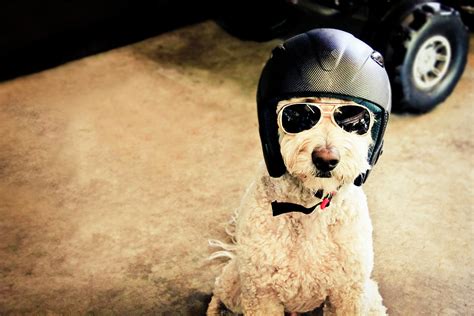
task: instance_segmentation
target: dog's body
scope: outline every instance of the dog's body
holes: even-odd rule
[[[280,130],[280,142],[282,157],[289,172],[278,178],[271,178],[263,165],[245,195],[234,219],[232,232],[235,244],[230,247],[217,243],[230,251],[218,253],[232,257],[216,281],[213,298],[208,309],[208,315],[219,315],[220,302],[233,311],[250,315],[283,315],[284,311],[291,312],[308,312],[325,303],[325,314],[350,315],[386,315],[376,283],[370,279],[373,266],[372,227],[365,195],[360,187],[354,186],[353,181],[359,173],[368,169],[367,154],[371,141],[370,133],[364,136],[347,133],[326,119],[321,125],[295,135],[287,135]],[[310,215],[294,212],[273,216],[271,203],[275,201],[294,203],[309,208],[322,200],[313,194],[319,190],[326,192],[336,192],[328,208],[322,209],[318,206]],[[329,177],[319,175],[311,158],[314,151],[321,148],[337,151],[340,156],[340,161]],[[322,99],[312,99],[317,102],[328,100]],[[281,105],[290,102],[285,100]]]

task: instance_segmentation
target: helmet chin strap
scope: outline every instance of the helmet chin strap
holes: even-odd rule
[[[354,181],[354,185],[359,186],[360,186],[365,183],[366,179],[367,179],[370,172],[370,169],[363,173],[359,174]]]
[[[369,160],[369,163],[371,167],[375,165],[378,161],[383,152],[383,140],[380,146],[373,154],[371,160]],[[364,173],[359,174],[354,181],[354,185],[359,186],[360,186],[365,183],[370,173],[371,169],[369,169]]]

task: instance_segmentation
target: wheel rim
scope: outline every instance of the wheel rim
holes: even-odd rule
[[[415,84],[419,89],[428,90],[432,88],[442,80],[447,72],[451,59],[451,46],[447,38],[441,35],[437,35],[429,38],[422,44],[416,55],[413,67],[413,76]]]

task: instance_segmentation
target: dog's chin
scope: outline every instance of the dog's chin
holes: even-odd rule
[[[319,173],[308,175],[301,175],[297,176],[300,180],[304,187],[315,192],[319,190],[330,191],[336,191],[341,184],[341,180],[339,179],[333,174],[329,172],[323,173],[319,172]]]
[[[319,171],[316,173],[316,177],[319,178],[331,178],[332,176],[331,172],[327,171]]]

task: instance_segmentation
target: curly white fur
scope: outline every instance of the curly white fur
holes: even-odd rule
[[[385,315],[386,311],[376,284],[370,277],[373,265],[372,228],[365,195],[360,187],[353,186],[353,182],[357,175],[368,170],[367,154],[371,141],[370,134],[363,136],[347,133],[327,120],[313,128],[295,135],[288,135],[280,131],[281,152],[288,172],[280,178],[271,178],[262,164],[255,180],[250,186],[243,198],[239,209],[231,221],[228,232],[232,237],[233,244],[227,244],[217,241],[210,241],[210,245],[223,249],[213,254],[210,258],[225,257],[231,258],[216,281],[212,300],[208,309],[208,315],[220,315],[219,306],[221,301],[230,310],[247,315],[282,315],[286,312],[308,312],[325,303],[324,315]],[[325,192],[338,191],[329,207],[323,210],[317,209],[311,214],[289,213],[274,217],[272,213],[271,201],[291,202],[309,207],[321,201],[313,194],[320,188]],[[315,168],[310,155],[314,148],[332,146],[340,151],[340,162],[332,172],[332,178],[320,178],[315,176]]]

